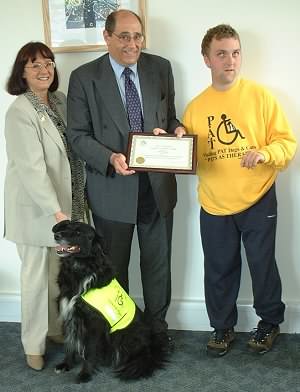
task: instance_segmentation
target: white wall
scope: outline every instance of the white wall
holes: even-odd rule
[[[167,57],[172,61],[175,80],[177,112],[180,118],[188,101],[210,83],[210,75],[200,56],[200,42],[207,29],[219,23],[230,23],[240,32],[243,50],[243,75],[263,83],[274,92],[281,103],[298,138],[300,118],[299,77],[300,55],[299,47],[300,35],[298,27],[300,8],[298,0],[267,0],[263,2],[259,0],[233,0],[228,3],[218,0],[211,2],[195,0],[147,0],[148,51]],[[199,208],[196,198],[196,176],[178,176],[179,200],[175,215],[173,247],[173,298],[168,318],[171,328],[203,330],[210,328],[205,310],[203,287],[203,257],[199,233]],[[299,153],[287,171],[280,175],[277,184],[279,207],[277,251],[278,263],[282,278],[284,299],[288,306],[283,331],[300,332],[300,300],[299,296],[300,268],[299,258],[300,250],[300,204]],[[3,132],[5,111],[13,98],[4,92],[4,85],[18,49],[29,40],[44,40],[41,0],[9,0],[0,4],[0,34],[1,48],[0,75],[1,95],[0,116],[0,204],[3,204],[3,184],[6,164]],[[19,261],[13,244],[0,238],[1,253],[0,260],[0,320],[19,320]],[[251,308],[252,299],[251,283],[245,262],[239,300],[239,330],[249,330],[257,320]],[[98,57],[101,53],[91,52],[87,53],[65,53],[55,55],[61,77],[61,89],[66,93],[70,71],[82,63]],[[131,292],[136,298],[141,296],[138,268],[138,253],[135,242],[131,265]],[[3,225],[3,208],[0,208],[1,225]]]

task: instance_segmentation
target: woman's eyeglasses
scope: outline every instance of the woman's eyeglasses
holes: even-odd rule
[[[55,62],[51,61],[48,62],[44,63],[33,63],[32,66],[26,66],[23,68],[29,68],[33,70],[35,72],[40,72],[45,66],[46,70],[51,71],[49,70],[54,70],[56,65]]]

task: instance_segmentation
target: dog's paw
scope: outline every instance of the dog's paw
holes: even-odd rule
[[[77,375],[76,379],[76,383],[85,383],[89,382],[92,378],[91,374],[87,372],[82,371]]]
[[[67,363],[63,362],[61,363],[57,365],[56,365],[55,369],[55,373],[57,373],[57,374],[65,372],[70,370],[70,366]]]

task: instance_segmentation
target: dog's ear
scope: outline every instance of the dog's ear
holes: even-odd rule
[[[53,226],[52,231],[54,233],[56,233],[60,231],[64,228],[69,224],[70,224],[70,220],[64,220],[60,222]]]

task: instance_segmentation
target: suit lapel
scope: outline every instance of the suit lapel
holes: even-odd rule
[[[110,64],[108,55],[101,57],[101,62],[99,65],[98,77],[95,77],[94,83],[98,93],[101,97],[107,111],[122,134],[128,135],[129,127],[126,111],[123,104],[115,76],[114,72]],[[138,72],[142,96],[143,102],[144,128],[145,131],[152,131],[153,124],[157,122],[155,117],[157,110],[157,106],[160,101],[160,87],[158,78],[152,67],[145,58],[142,53],[138,62]]]
[[[157,109],[157,105],[159,102],[160,97],[158,96],[159,92],[159,82],[156,74],[153,69],[151,65],[148,64],[142,54],[138,62],[138,72],[141,90],[143,102],[144,128],[144,132],[152,132],[153,124],[157,122],[155,118]]]
[[[48,115],[49,114],[45,114],[43,119],[39,119],[42,121],[42,125],[45,131],[57,145],[65,156],[67,156],[67,153],[63,142],[57,129]]]
[[[67,157],[67,153],[63,142],[58,130],[48,115],[49,114],[44,113],[40,115],[39,116],[40,120],[45,131],[57,145],[66,157]],[[56,107],[59,114],[65,126],[66,126],[66,109],[64,104],[59,100],[60,101],[56,103]]]
[[[127,135],[129,131],[129,126],[126,111],[123,104],[119,89],[115,76],[114,72],[110,64],[108,55],[103,58],[103,62],[99,68],[99,77],[95,79],[94,83],[98,93],[102,98],[102,100],[106,107],[107,111],[115,123],[120,132]]]

